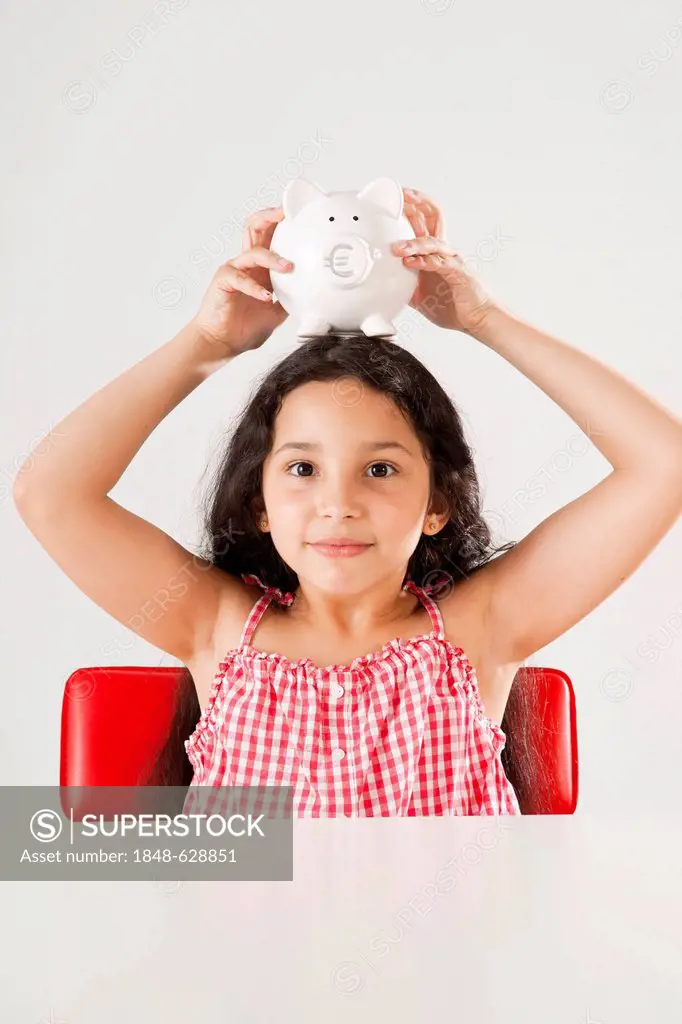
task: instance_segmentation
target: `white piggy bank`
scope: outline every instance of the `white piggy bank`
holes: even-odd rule
[[[359,192],[349,191],[326,192],[313,182],[297,177],[285,189],[282,202],[284,216],[273,233],[270,249],[293,262],[294,269],[285,273],[270,270],[274,294],[286,311],[300,318],[298,338],[327,333],[331,330],[376,336],[396,334],[392,320],[411,299],[417,284],[418,274],[404,265],[401,258],[392,253],[390,244],[401,239],[415,238],[415,234],[403,211],[403,191],[398,182],[390,178],[377,178]]]

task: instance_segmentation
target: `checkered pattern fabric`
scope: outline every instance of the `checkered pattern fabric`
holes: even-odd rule
[[[185,748],[195,772],[185,800],[185,813],[191,813],[196,787],[290,786],[294,817],[371,816],[475,815],[521,814],[517,798],[499,759],[507,738],[501,728],[485,715],[474,670],[463,650],[446,640],[441,612],[435,599],[409,579],[404,585],[422,601],[432,621],[432,631],[412,638],[389,640],[381,650],[361,656],[346,665],[317,666],[307,657],[293,662],[280,654],[258,651],[250,642],[261,617],[273,599],[290,606],[295,596],[265,585],[256,575],[242,574],[245,582],[258,585],[266,592],[257,599],[245,623],[239,646],[226,654],[213,679],[207,703]]]

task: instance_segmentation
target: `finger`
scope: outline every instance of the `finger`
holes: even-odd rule
[[[415,204],[418,208],[426,221],[428,229],[426,233],[434,237],[444,239],[445,235],[445,226],[443,214],[438,204],[419,190],[415,189],[408,189],[408,202]]]
[[[229,293],[240,292],[251,296],[262,301],[272,302],[272,295],[270,291],[256,282],[244,271],[227,263],[219,272],[216,279],[217,286],[223,291]]]
[[[430,233],[429,233],[427,221],[423,211],[421,207],[415,206],[412,220],[413,228],[417,237],[428,237]]]
[[[423,193],[415,189],[407,189],[407,202],[419,209],[422,213],[426,213],[430,209],[433,204],[431,200]]]
[[[426,223],[427,229],[427,234],[433,237],[444,239],[444,221],[442,213],[439,207],[425,196],[420,205],[420,211]]]
[[[399,242],[393,244],[393,248],[397,255],[438,254],[445,256],[453,256],[458,254],[449,246],[447,242],[432,236],[425,236]]]
[[[460,275],[465,273],[463,262],[457,255],[450,256],[437,253],[428,253],[417,255],[409,256],[405,258],[404,262],[407,267],[415,270],[439,273],[446,277],[451,274]]]
[[[445,224],[443,214],[438,204],[432,203],[427,220],[429,228],[429,233],[434,237],[445,240]]]
[[[419,226],[416,222],[416,217],[417,209],[413,204],[407,203],[404,206],[403,211],[404,215],[410,224],[415,235],[417,235],[419,230]]]
[[[231,265],[241,269],[258,266],[271,269],[282,272],[290,271],[293,267],[293,263],[270,249],[260,246],[255,246],[241,253],[236,257],[230,261]]]
[[[272,207],[253,212],[245,221],[242,242],[242,249],[245,250],[255,245],[269,246],[272,236],[277,225],[284,217],[284,213],[282,207]]]
[[[269,207],[254,211],[244,220],[244,230],[262,230],[282,220],[284,216],[283,207]]]
[[[417,204],[418,205],[426,207],[435,206],[435,202],[424,193],[417,189],[411,188],[406,190],[408,194],[408,200]]]

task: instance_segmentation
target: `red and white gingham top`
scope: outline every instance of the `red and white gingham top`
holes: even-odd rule
[[[195,786],[292,786],[294,817],[521,814],[516,795],[499,759],[506,740],[503,730],[484,714],[475,672],[463,650],[446,640],[440,609],[434,599],[409,579],[403,586],[421,598],[434,626],[431,632],[411,638],[389,640],[380,651],[357,657],[348,665],[317,666],[307,657],[293,662],[280,654],[262,652],[251,646],[251,638],[271,599],[290,606],[295,594],[265,586],[257,576],[242,573],[242,579],[264,589],[247,618],[238,647],[228,652],[214,676],[207,703],[185,747],[195,773],[187,797]]]

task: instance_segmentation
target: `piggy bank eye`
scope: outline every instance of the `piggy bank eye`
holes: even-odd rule
[[[330,216],[329,219],[330,221],[334,221],[335,219],[335,217],[334,216]]]
[[[359,219],[357,215],[354,215],[353,218],[354,221],[358,221]]]

